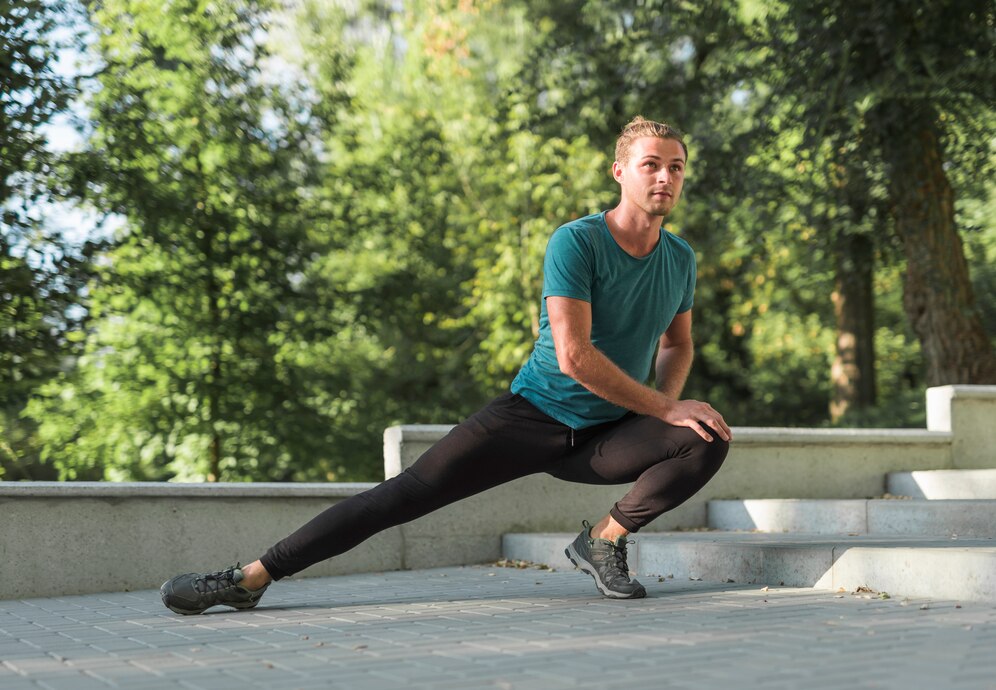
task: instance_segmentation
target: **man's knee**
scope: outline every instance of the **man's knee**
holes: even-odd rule
[[[695,450],[695,454],[699,461],[700,471],[710,477],[718,471],[724,462],[728,454],[730,443],[718,437],[714,431],[712,441],[707,441],[699,437]]]

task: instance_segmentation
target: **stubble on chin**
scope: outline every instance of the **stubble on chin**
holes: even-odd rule
[[[673,199],[669,199],[665,201],[649,201],[644,208],[645,211],[651,215],[665,217],[672,211],[675,205]]]

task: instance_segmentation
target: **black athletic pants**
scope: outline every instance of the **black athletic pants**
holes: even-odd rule
[[[591,484],[635,483],[629,492],[610,509],[613,518],[633,533],[663,513],[681,504],[705,485],[723,464],[729,445],[713,433],[713,442],[706,442],[689,428],[670,425],[652,417],[629,414],[615,421],[576,431],[539,411],[522,396],[506,393],[453,429],[405,471],[367,491],[339,502],[269,549],[260,561],[275,580],[292,575],[315,563],[343,553],[382,530],[402,524],[461,499],[523,476],[543,472],[567,481]]]

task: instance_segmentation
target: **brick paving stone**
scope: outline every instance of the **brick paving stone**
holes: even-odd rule
[[[609,601],[595,594],[589,577],[577,573],[506,569],[483,566],[284,581],[270,590],[258,608],[244,613],[219,608],[201,616],[179,617],[164,609],[155,591],[0,602],[0,685],[3,689],[140,687],[144,689],[224,690],[231,688],[390,690],[400,686],[423,690],[607,688],[684,687],[707,688],[948,688],[952,690],[996,689],[996,604],[887,599],[808,589],[676,581],[648,582],[649,598],[637,601]]]

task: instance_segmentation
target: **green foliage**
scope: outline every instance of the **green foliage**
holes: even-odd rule
[[[90,100],[97,126],[88,150],[76,157],[77,193],[104,209],[121,210],[128,220],[113,249],[102,258],[100,278],[91,286],[93,327],[76,368],[39,392],[28,411],[38,421],[46,457],[68,479],[90,471],[112,479],[283,479],[324,477],[336,471],[327,451],[333,411],[300,394],[313,375],[300,367],[300,352],[332,335],[310,320],[315,288],[305,279],[316,250],[302,214],[303,191],[310,185],[311,121],[296,111],[294,98],[265,83],[259,73],[265,51],[256,38],[266,7],[260,3],[222,2],[199,8],[177,4],[164,7],[123,1],[102,3],[92,16],[99,33],[98,49],[105,64]],[[268,116],[279,125],[267,127]]]
[[[98,247],[90,242],[76,249],[46,229],[36,206],[51,196],[48,191],[53,179],[53,156],[46,146],[45,128],[66,106],[73,92],[73,84],[53,71],[59,43],[52,33],[63,9],[53,3],[31,0],[0,4],[0,479],[49,479],[50,473],[40,465],[35,425],[20,414],[32,391],[52,378],[79,351],[79,339],[72,336],[84,319],[80,289],[90,275],[89,260]]]
[[[618,191],[609,173],[615,133],[635,114],[667,120],[687,130],[691,155],[683,201],[667,227],[697,249],[699,277],[695,309],[696,362],[684,394],[709,401],[737,425],[826,425],[836,324],[831,304],[840,238],[858,232],[874,238],[878,407],[837,422],[854,426],[923,424],[924,359],[903,310],[901,245],[891,230],[889,184],[873,113],[889,97],[934,98],[942,120],[958,211],[982,312],[994,333],[994,228],[992,171],[990,66],[961,50],[929,62],[940,46],[976,44],[987,29],[960,25],[912,2],[626,2],[611,0],[340,2],[309,0],[288,7],[264,0],[162,3],[108,0],[90,5],[99,70],[87,100],[94,131],[86,150],[62,159],[60,190],[126,222],[88,286],[88,321],[58,321],[80,290],[66,276],[87,276],[88,257],[49,260],[47,274],[5,248],[0,278],[20,287],[0,315],[18,325],[4,369],[24,378],[19,400],[33,395],[23,427],[0,442],[0,459],[36,447],[63,478],[279,480],[371,480],[380,477],[381,432],[392,423],[454,422],[504,387],[527,357],[538,328],[543,250],[552,231],[566,221],[613,205]],[[905,41],[896,20],[904,12],[936,27],[929,43]],[[889,52],[891,70],[867,70],[872,44]],[[4,154],[12,172],[30,169],[28,162]],[[54,95],[37,97],[54,111],[65,105]]]

